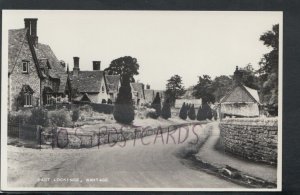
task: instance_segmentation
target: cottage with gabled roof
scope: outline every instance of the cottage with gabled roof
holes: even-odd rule
[[[32,107],[50,104],[53,98],[57,100],[66,96],[70,97],[71,89],[69,78],[65,70],[65,65],[59,62],[49,45],[43,44],[38,42],[37,29],[37,18],[24,18],[25,28],[9,30],[8,66],[8,76],[9,80],[8,87],[8,110],[17,110],[23,107]]]
[[[260,112],[259,113],[260,102],[258,92],[257,90],[247,87],[241,83],[241,78],[242,74],[238,69],[238,67],[236,67],[236,71],[234,73],[234,77],[235,83],[233,89],[222,98],[221,97],[220,104],[220,113],[222,117],[226,116],[243,117],[258,117]]]
[[[73,100],[77,101],[86,102],[98,103],[107,102],[107,101],[109,97],[107,92],[107,88],[104,71],[100,71],[100,61],[93,61],[93,70],[91,71],[81,71],[79,67],[79,57],[74,57],[74,66],[73,70],[70,74],[72,89],[73,90],[78,92],[77,97]]]
[[[120,79],[120,75],[105,75],[106,82],[107,86],[107,90],[109,95],[109,99],[114,103],[115,103],[119,90],[119,89],[121,85]]]
[[[143,83],[136,82],[132,82],[131,84],[130,82],[132,97],[134,105],[137,105],[138,106],[145,103],[144,85]]]

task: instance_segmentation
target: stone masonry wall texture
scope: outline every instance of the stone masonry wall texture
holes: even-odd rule
[[[245,158],[270,164],[277,164],[277,158],[278,136],[278,123],[277,118],[237,118],[233,119],[225,119],[220,122],[221,141],[224,145],[225,151],[241,156]]]

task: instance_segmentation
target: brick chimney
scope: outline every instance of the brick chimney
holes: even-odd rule
[[[236,66],[236,70],[235,70],[233,78],[236,84],[240,83],[242,79],[243,73],[239,70],[238,66]]]
[[[79,70],[80,72],[79,63],[79,57],[73,57],[74,61],[73,74],[74,76],[78,76]]]
[[[37,47],[38,42],[37,29],[37,20],[39,19],[35,18],[25,18],[24,21],[25,25],[25,28],[29,29],[28,30],[29,36],[32,41],[35,47],[36,45]]]
[[[101,63],[101,61],[93,61],[93,70],[96,71],[94,70],[99,71],[100,71]]]

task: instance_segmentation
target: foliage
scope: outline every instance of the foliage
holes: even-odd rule
[[[205,115],[203,111],[202,106],[200,106],[197,113],[197,120],[199,121],[201,121],[205,120]]]
[[[166,99],[166,101],[164,102],[161,114],[162,118],[166,119],[171,118],[171,106],[169,100],[170,99]]]
[[[188,109],[187,104],[184,103],[186,102],[184,102],[181,108],[179,113],[179,117],[184,120],[188,119],[187,118],[187,111],[188,113],[187,107]]]
[[[275,24],[277,25],[273,25],[272,31],[268,31],[264,33],[264,34],[260,36],[260,40],[264,42],[262,43],[268,47],[271,47],[272,49],[269,53],[265,54],[264,55],[259,64],[260,64],[261,68],[260,67],[259,72],[261,75],[260,80],[261,78],[261,85],[262,89],[261,92],[262,102],[266,104],[269,107],[273,107],[276,111],[278,108],[278,66],[279,38],[279,24]]]
[[[259,90],[259,78],[256,74],[256,70],[255,72],[251,64],[249,64],[244,67],[245,68],[240,69],[240,70],[242,73],[242,77],[241,82],[246,86],[257,90],[258,88]]]
[[[130,84],[130,78],[128,77],[124,77],[123,82],[122,80],[121,84],[114,108],[113,114],[116,121],[122,123],[126,124],[130,124],[134,119],[134,109],[132,100],[132,96]]]
[[[211,76],[205,75],[201,76],[203,77],[199,76],[199,80],[198,83],[194,88],[195,91],[194,91],[193,95],[197,98],[201,98],[203,103],[207,103],[209,102],[214,103],[215,101],[215,97],[213,93],[214,91],[212,83],[213,83],[210,77]]]
[[[161,101],[159,93],[157,92],[155,97],[151,105],[152,108],[154,108],[156,113],[154,113],[156,114],[152,117],[157,118],[161,115]]]
[[[75,122],[79,119],[80,114],[80,110],[79,109],[75,109],[74,111],[73,109],[72,117],[72,121]]]
[[[107,104],[112,104],[112,100],[110,99],[108,99]]]
[[[169,100],[171,105],[174,105],[176,99],[185,94],[185,90],[182,84],[182,78],[178,75],[174,75],[167,81],[166,88],[166,93],[165,91],[166,96]]]
[[[233,83],[233,79],[231,77],[223,75],[217,77],[213,80],[212,85],[213,94],[215,98],[215,100],[220,101],[220,99],[226,95],[232,88]]]
[[[93,109],[91,105],[86,104],[84,105],[79,107],[80,110],[82,111],[91,112]]]
[[[130,83],[135,81],[133,77],[134,75],[138,75],[139,74],[138,70],[139,68],[139,64],[137,63],[137,59],[130,56],[126,56],[113,60],[110,64],[110,66],[106,69],[105,70],[108,74],[109,75],[120,75],[121,82],[122,84],[124,77],[129,78]]]
[[[9,112],[8,115],[8,122],[13,124],[24,123],[28,123],[29,118],[31,114],[31,112],[29,111],[24,111],[20,110],[17,112]]]
[[[48,115],[49,119],[49,123],[51,126],[62,127],[67,127],[71,126],[72,123],[70,114],[67,110],[63,109],[61,109],[59,110],[49,111]]]
[[[29,124],[33,125],[37,125],[46,126],[48,125],[48,111],[45,109],[41,107],[37,108],[33,108],[31,111],[32,114],[31,115],[29,118]]]
[[[195,120],[196,119],[196,115],[194,107],[194,103],[190,108],[188,112],[188,116],[191,120]]]
[[[106,104],[108,102],[104,99],[103,98],[101,103],[103,104]]]

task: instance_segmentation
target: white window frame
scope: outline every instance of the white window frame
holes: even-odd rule
[[[33,105],[32,106],[33,98],[32,94],[28,93],[26,93],[25,95],[24,93],[25,102],[24,103],[24,107],[32,107]]]
[[[29,69],[29,61],[26,61],[24,60],[22,61],[22,73],[28,73],[29,71],[28,69]],[[24,67],[26,67],[26,70],[24,70]],[[25,66],[24,66],[25,65]]]
[[[51,105],[51,102],[52,94],[46,94],[46,105]]]

